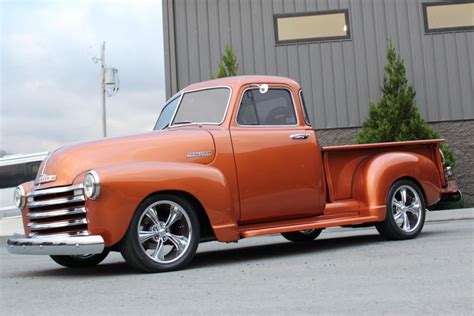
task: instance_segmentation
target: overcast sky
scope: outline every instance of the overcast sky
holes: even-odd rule
[[[102,137],[102,128],[99,80],[100,68],[91,59],[99,55],[100,42],[106,40],[106,64],[119,69],[120,89],[116,96],[107,98],[107,120],[109,137],[150,131],[165,100],[164,78],[161,1],[87,0],[64,0],[60,1],[44,0],[0,0],[1,6],[1,62],[0,76],[1,114],[0,127],[1,131],[0,148],[11,153],[31,153],[53,150],[62,145]]]

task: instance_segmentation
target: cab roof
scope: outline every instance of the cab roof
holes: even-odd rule
[[[253,84],[282,84],[287,85],[293,88],[299,89],[299,84],[294,80],[289,78],[277,76],[271,76],[249,75],[244,75],[242,76],[237,76],[221,78],[192,84],[186,87],[182,90],[183,92],[192,90],[201,89],[209,87],[222,86],[229,86],[234,89],[244,85]]]

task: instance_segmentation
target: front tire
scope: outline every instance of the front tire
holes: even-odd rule
[[[384,221],[376,224],[376,228],[380,234],[386,239],[393,240],[402,240],[415,238],[421,231],[424,225],[426,212],[426,208],[423,195],[417,184],[409,180],[399,180],[392,185],[387,195],[386,202],[386,217]]]
[[[191,203],[182,197],[168,194],[158,194],[148,198],[142,202],[133,216],[127,232],[120,246],[121,253],[129,265],[144,272],[163,272],[177,270],[183,268],[189,264],[194,256],[198,246],[200,233],[199,219],[194,208]]]
[[[312,229],[310,230],[299,231],[284,233],[282,233],[282,236],[286,239],[293,242],[304,242],[311,241],[315,239],[321,234],[322,230],[323,229]]]
[[[110,251],[106,250],[99,254],[83,255],[69,256],[55,255],[51,255],[52,260],[62,266],[70,268],[82,268],[95,266],[102,262],[106,258]]]

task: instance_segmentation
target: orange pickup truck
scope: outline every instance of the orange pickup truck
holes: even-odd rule
[[[10,252],[21,254],[46,254],[62,266],[77,267],[96,265],[111,251],[119,251],[131,266],[146,272],[159,272],[179,269],[190,263],[201,241],[235,242],[242,238],[279,233],[288,240],[296,242],[314,240],[325,227],[374,225],[383,237],[390,239],[408,239],[416,237],[423,228],[427,206],[436,203],[442,195],[456,194],[455,182],[448,182],[439,149],[442,139],[360,145],[321,147],[308,119],[301,88],[297,82],[286,78],[265,76],[240,76],[192,84],[178,93],[166,103],[152,133],[89,142],[63,147],[53,152],[41,165],[36,180],[19,186],[15,191],[15,202],[22,211],[25,234],[8,239],[7,246]]]

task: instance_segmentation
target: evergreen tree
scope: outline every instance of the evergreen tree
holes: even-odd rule
[[[217,77],[215,74],[211,74],[212,79],[225,77],[236,76],[237,74],[238,64],[237,59],[231,47],[226,46],[224,54],[221,58],[221,60],[218,66],[218,70]]]
[[[385,73],[383,85],[381,89],[382,96],[378,103],[370,103],[368,116],[359,133],[357,139],[357,143],[368,143],[402,141],[441,138],[439,134],[431,128],[421,116],[418,110],[415,99],[416,93],[414,89],[408,82],[404,62],[390,40],[387,55],[387,63],[384,68]],[[453,153],[446,143],[441,143],[441,149],[445,158],[445,165],[454,166],[455,161]]]

